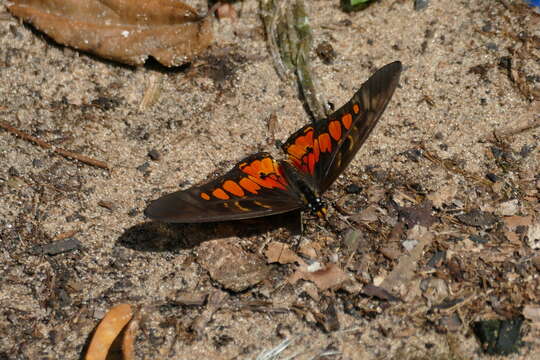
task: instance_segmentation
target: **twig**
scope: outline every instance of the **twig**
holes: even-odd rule
[[[28,134],[25,132],[15,128],[6,122],[0,119],[0,127],[4,129],[10,133],[19,137],[23,139],[31,142],[45,149],[49,149],[58,154],[64,157],[74,159],[86,164],[105,169],[110,169],[107,163],[76,153],[60,148],[58,148],[38,138]]]
[[[485,137],[485,139],[492,142],[497,140],[497,138],[511,136],[519,134],[528,130],[530,130],[540,126],[540,118],[514,127],[508,127],[502,130],[493,131],[493,133]]]

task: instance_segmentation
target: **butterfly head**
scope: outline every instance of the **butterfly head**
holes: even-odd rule
[[[308,208],[313,214],[318,216],[320,218],[325,218],[327,213],[327,209],[326,204],[323,199],[319,197],[315,197],[308,202]]]

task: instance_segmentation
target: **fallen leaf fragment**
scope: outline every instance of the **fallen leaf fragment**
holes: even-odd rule
[[[537,223],[529,227],[528,233],[527,234],[528,240],[528,244],[531,248],[536,250],[540,249],[540,222],[537,222]]]
[[[110,309],[101,321],[98,326],[91,341],[86,354],[85,360],[105,360],[113,342],[133,316],[133,311],[130,304],[119,304]]]
[[[392,301],[399,301],[400,299],[389,292],[385,289],[381,287],[376,286],[372,284],[368,284],[363,287],[362,293],[367,296],[374,297],[375,297],[381,300]]]
[[[398,286],[407,287],[407,285],[413,277],[419,261],[426,247],[433,241],[434,235],[431,233],[424,227],[417,225],[407,232],[407,239],[417,241],[416,246],[408,253],[402,255],[398,263],[380,286],[386,290],[391,292],[394,287]]]
[[[200,53],[210,45],[212,38],[211,17],[200,17],[195,9],[179,1],[170,0],[14,0],[7,5],[9,11],[15,16],[27,21],[59,43],[112,60],[132,65],[143,65],[148,56],[152,56],[164,66],[179,66]]]
[[[511,230],[513,230],[519,226],[530,226],[532,223],[532,216],[528,215],[530,216],[512,216],[504,217],[503,219],[506,226]]]
[[[300,279],[311,281],[321,290],[325,290],[331,288],[336,287],[349,278],[347,275],[337,264],[332,263],[322,269],[314,271],[309,271],[308,266],[300,266],[296,272],[292,274],[288,281],[292,284],[296,283]]]
[[[273,263],[278,262],[281,264],[287,264],[296,262],[303,263],[303,261],[291,250],[289,245],[284,243],[278,242],[269,243],[265,252],[264,253],[267,259],[267,263]]]
[[[535,323],[536,326],[540,326],[540,306],[538,305],[525,305],[523,309],[523,316],[527,319],[534,323]]]

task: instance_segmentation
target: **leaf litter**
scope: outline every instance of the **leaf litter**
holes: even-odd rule
[[[130,1],[118,0],[12,0],[7,7],[12,14],[31,24],[48,35],[58,43],[108,59],[131,65],[143,65],[150,55],[167,67],[182,65],[206,49],[212,41],[212,24],[210,16],[202,17],[191,7],[179,1],[171,0],[134,0]]]

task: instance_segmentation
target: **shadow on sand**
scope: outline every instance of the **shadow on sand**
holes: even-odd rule
[[[254,219],[198,224],[172,224],[156,222],[147,222],[139,224],[127,229],[118,239],[117,244],[124,247],[139,251],[157,252],[164,251],[179,251],[193,248],[205,241],[230,237],[249,237],[284,228],[292,235],[298,235],[301,231],[301,220],[300,211]]]

